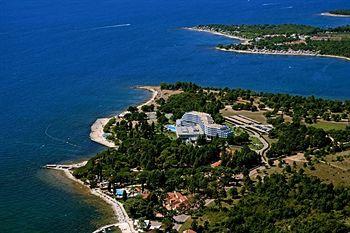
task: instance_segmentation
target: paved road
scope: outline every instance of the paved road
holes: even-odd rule
[[[269,166],[267,156],[266,158],[266,153],[270,146],[266,139],[258,132],[253,130],[254,129],[248,128],[244,125],[237,125],[237,127],[239,127],[246,131],[250,132],[254,137],[258,138],[261,143],[263,144],[263,148],[259,150],[256,150],[256,152],[260,155],[262,160],[265,165]],[[233,123],[227,120],[225,120],[229,123]]]

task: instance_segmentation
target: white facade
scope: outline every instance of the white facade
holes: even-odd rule
[[[225,125],[223,125],[215,124],[213,119],[210,114],[205,113],[201,112],[192,111],[192,112],[185,113],[182,118],[176,121],[176,127],[180,129],[181,127],[194,127],[199,126],[202,132],[201,131],[202,136],[204,134],[208,137],[215,137],[217,136],[221,138],[227,138],[231,133],[231,132],[230,128]],[[177,132],[177,136],[180,137],[186,136],[181,133],[181,129]]]
[[[214,137],[219,136],[217,137],[223,138],[227,138],[231,133],[231,132],[230,128],[225,125],[211,124],[209,125],[205,125],[205,133],[207,136]]]

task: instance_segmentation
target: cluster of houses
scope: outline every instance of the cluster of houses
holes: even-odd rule
[[[163,205],[167,210],[184,210],[189,208],[190,207],[189,202],[189,198],[181,193],[176,191],[172,192],[168,192]],[[145,189],[143,191],[141,185],[131,185],[124,188],[120,188],[116,189],[114,194],[117,199],[122,199],[126,195],[127,198],[131,198],[133,197],[140,196],[145,199],[150,195],[149,191]],[[98,187],[102,190],[106,190],[108,187],[108,182],[101,182]]]
[[[190,204],[189,197],[185,195],[180,192],[175,191],[173,192],[168,192],[165,199],[163,201],[163,207],[168,211],[174,211],[180,213],[187,210],[191,207]],[[140,195],[143,199],[147,199],[149,197],[150,193],[147,189],[142,189],[141,185],[131,185],[123,188],[119,188],[115,190],[114,196],[118,199],[128,198],[132,198]],[[144,232],[140,229],[146,229],[150,230],[159,229],[162,227],[162,223],[160,221],[144,220],[134,220],[134,226],[141,230],[140,232]],[[185,222],[189,215],[180,214],[175,216],[174,217],[175,224],[174,228],[179,228],[183,222]],[[101,190],[105,190],[107,193],[108,186],[108,182],[100,182],[98,185]],[[157,212],[156,211],[155,216],[158,220],[164,218],[164,214]]]

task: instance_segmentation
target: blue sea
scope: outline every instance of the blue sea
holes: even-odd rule
[[[147,92],[133,89],[134,85],[155,84],[162,82],[191,81],[204,85],[247,88],[259,91],[279,92],[303,95],[313,95],[338,99],[350,99],[350,62],[337,59],[323,58],[236,54],[217,51],[212,48],[219,43],[231,43],[230,39],[204,33],[182,30],[181,27],[212,23],[241,24],[297,23],[326,27],[350,24],[350,18],[325,17],[318,15],[330,9],[350,8],[349,0],[201,0],[177,0],[171,1],[149,0],[93,0],[0,0],[0,7],[0,182],[0,232],[92,232],[104,216],[96,203],[90,203],[90,198],[47,171],[39,168],[44,164],[78,160],[93,155],[104,148],[88,140],[90,125],[99,117],[115,114],[130,105],[139,104],[151,95]]]

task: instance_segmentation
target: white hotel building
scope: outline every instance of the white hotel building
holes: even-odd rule
[[[176,131],[177,137],[185,139],[196,140],[200,135],[204,135],[208,138],[218,137],[223,138],[227,138],[232,132],[230,128],[225,125],[215,124],[213,119],[210,114],[205,113],[201,112],[191,111],[193,112],[188,112],[183,115],[182,118],[176,121]]]

